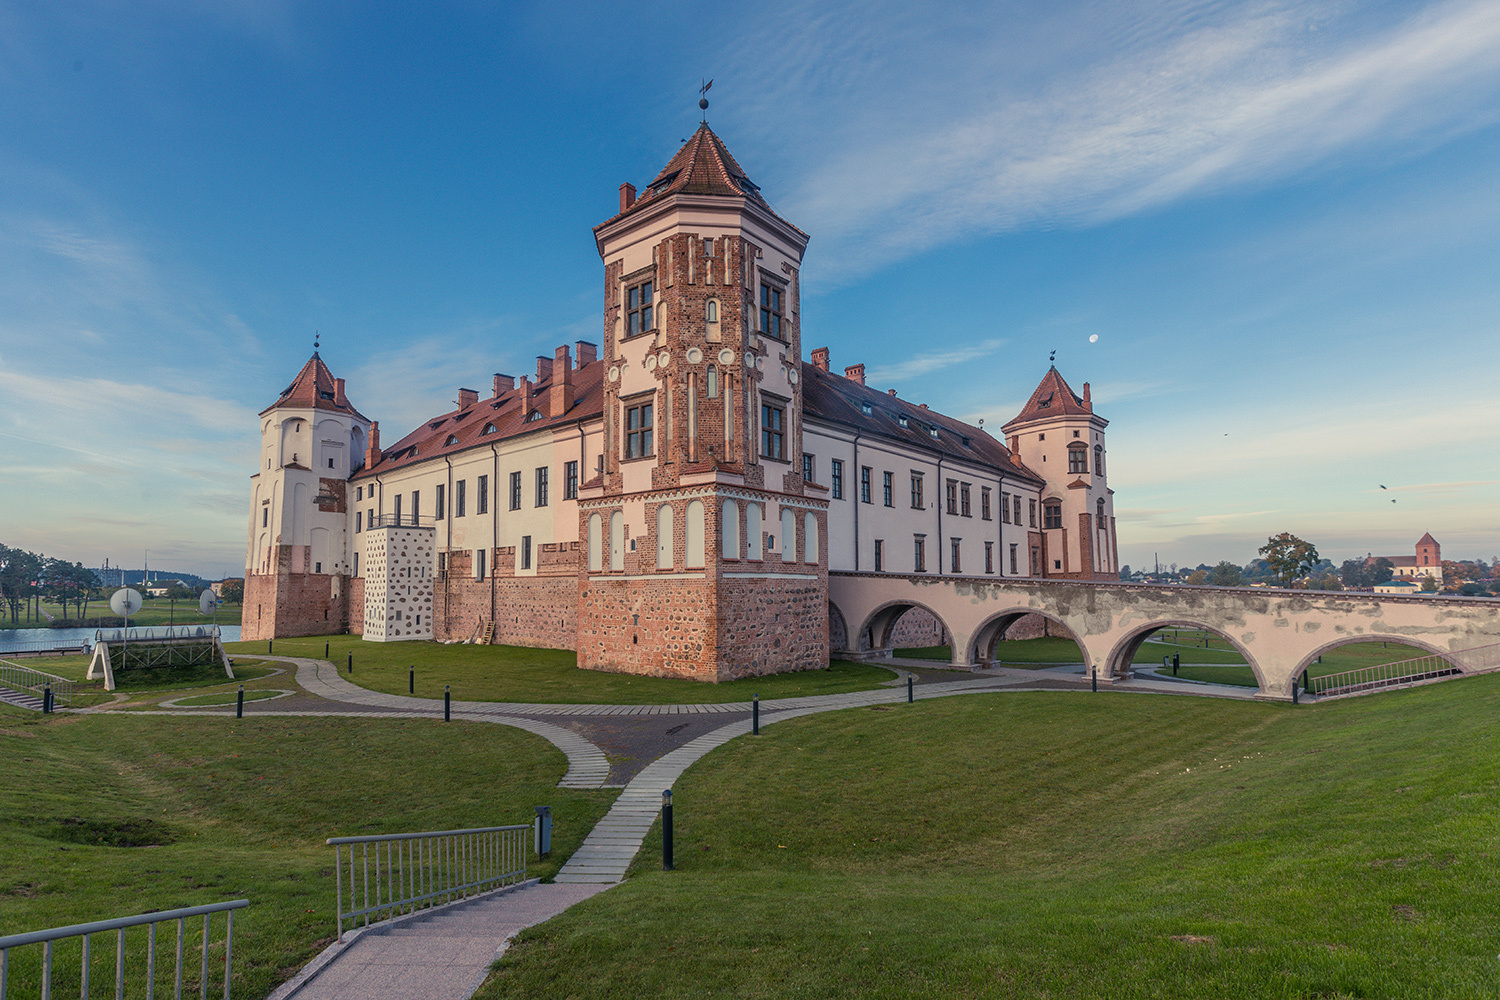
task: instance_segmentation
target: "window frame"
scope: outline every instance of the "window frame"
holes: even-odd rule
[[[622,302],[624,317],[623,340],[656,332],[654,304],[655,283],[654,274],[624,288]]]
[[[872,503],[871,480],[872,467],[867,466],[861,466],[861,502],[867,504]]]
[[[888,508],[894,508],[893,491],[894,493],[894,473],[889,471],[883,471],[883,505]]]
[[[802,452],[802,476],[805,483],[816,483],[815,472],[815,456],[810,453]]]
[[[761,282],[761,294],[759,298],[760,334],[782,341],[787,339],[783,334],[786,325],[785,306],[786,288],[778,283],[763,278]]]
[[[1063,527],[1062,501],[1058,500],[1045,500],[1043,504],[1043,520],[1042,524],[1043,530],[1057,530]]]
[[[445,484],[437,484],[435,488],[435,511],[434,518],[439,521],[444,520],[446,515],[446,504],[447,498]]]
[[[911,476],[911,510],[925,510],[924,477],[923,473],[912,471]]]
[[[1089,475],[1088,449],[1086,444],[1079,443],[1068,445],[1068,475]]]
[[[947,479],[945,482],[945,497],[946,511],[949,515],[956,516],[959,514],[958,502],[958,481],[955,479]]]
[[[761,401],[760,441],[761,447],[761,458],[772,461],[786,462],[786,403],[771,397],[763,397]],[[774,416],[774,422],[767,420]]]
[[[509,509],[513,511],[522,510],[522,474],[520,470],[515,470],[510,473],[510,498]]]
[[[873,551],[874,563],[874,572],[884,572],[883,559],[883,539],[874,539],[874,547]]]
[[[831,499],[844,500],[843,483],[843,459],[830,459],[830,479]]]
[[[950,537],[950,572],[954,574],[961,574],[961,538],[957,537]]]
[[[635,461],[654,457],[654,393],[649,401],[645,400],[633,403],[627,403],[622,424],[623,433],[624,461]],[[633,420],[639,422],[632,427]]]
[[[455,480],[455,488],[453,500],[454,506],[454,517],[466,517],[467,495],[466,480]]]
[[[549,466],[544,466],[535,468],[535,480],[534,507],[541,508],[549,505]]]
[[[981,519],[986,521],[993,520],[992,497],[992,491],[990,487],[981,486]]]
[[[965,482],[960,482],[960,516],[967,518],[972,518],[972,484]]]
[[[577,500],[579,491],[579,460],[572,460],[564,463],[564,501]]]
[[[488,513],[489,475],[481,475],[477,477],[476,490],[476,514],[483,515]]]
[[[914,573],[925,573],[925,534],[918,534],[914,536]]]

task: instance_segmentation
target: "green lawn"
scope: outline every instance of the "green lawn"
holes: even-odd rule
[[[1427,650],[1396,643],[1367,642],[1350,644],[1323,654],[1321,663],[1314,663],[1307,669],[1312,676],[1317,677],[1362,667],[1394,662],[1429,655]],[[1239,665],[1184,665],[1179,668],[1178,676],[1188,679],[1252,687],[1258,686],[1251,668],[1243,663]],[[1189,651],[1182,654],[1184,660],[1189,659]],[[1192,656],[1197,660],[1200,650]]]
[[[132,707],[151,707],[162,698],[139,701],[140,696],[162,695],[187,689],[223,686],[233,691],[239,683],[250,683],[286,670],[284,665],[242,655],[234,657],[235,680],[227,678],[221,665],[171,668],[122,670],[116,672],[117,692],[133,696]],[[6,661],[40,672],[74,681],[74,698],[68,707],[89,707],[111,702],[115,699],[105,688],[103,679],[89,681],[85,679],[89,657],[84,654],[53,657],[26,657]]]
[[[530,822],[537,804],[551,804],[556,821],[553,853],[545,863],[532,859],[531,874],[546,876],[559,867],[618,793],[556,789],[567,765],[563,755],[537,736],[498,725],[402,719],[310,719],[265,717],[194,719],[121,715],[51,716],[8,710],[0,712],[0,915],[0,934],[246,897],[253,905],[236,916],[234,996],[263,997],[325,945],[334,931],[332,850],[322,843],[329,836],[445,829]],[[11,952],[11,996],[38,996],[35,947]],[[95,985],[113,983],[113,940],[95,940]],[[75,971],[53,983],[77,991],[77,945],[62,948],[59,961]],[[160,955],[170,973],[170,927]],[[190,961],[191,995],[196,996],[196,963]]]
[[[276,655],[324,657],[325,643],[342,676],[370,690],[407,695],[410,666],[416,666],[415,695],[438,699],[448,684],[455,700],[551,703],[632,704],[668,703],[715,703],[748,700],[756,693],[765,699],[828,694],[872,689],[893,678],[891,670],[876,665],[833,661],[828,669],[776,675],[717,684],[578,669],[573,651],[510,646],[446,645],[434,642],[367,643],[354,635],[274,640],[273,651]],[[267,652],[266,642],[226,643],[233,657]],[[355,666],[352,676],[346,669],[350,653]]]
[[[712,752],[675,787],[676,872],[659,871],[659,840],[653,834],[627,882],[522,935],[479,996],[483,998],[790,997],[1307,998],[1490,998],[1500,991],[1493,854],[1500,826],[1500,675],[1303,708],[1202,699],[1041,693],[973,696],[831,713],[780,723]]]
[[[173,624],[182,625],[216,624],[223,625],[241,625],[242,604],[221,604],[216,616],[203,616],[198,609],[197,599],[179,599],[174,602],[165,598],[146,599],[139,612],[130,619],[130,627]],[[112,589],[101,598],[90,601],[86,609],[87,619],[92,622],[98,619],[109,619],[102,627],[121,627],[124,620],[113,616],[109,604]],[[0,629],[13,628],[47,628],[48,620],[34,616],[29,621],[23,609],[18,619],[10,618],[8,605],[0,606]],[[66,609],[44,600],[41,609],[59,619],[73,619],[78,613],[78,609],[70,603]]]

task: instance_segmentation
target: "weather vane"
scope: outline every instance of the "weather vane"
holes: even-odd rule
[[[712,86],[714,80],[710,79],[700,86],[700,99],[698,103],[700,108],[703,112],[702,124],[706,124],[706,113],[709,103],[706,97],[706,93]]]
[[[315,342],[314,346],[315,350],[315,354],[319,350],[320,344],[320,334],[315,330]]]
[[[1050,352],[1049,358],[1049,363],[1055,363],[1056,350],[1055,349]]]

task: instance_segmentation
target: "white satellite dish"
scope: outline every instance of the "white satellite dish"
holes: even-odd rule
[[[217,608],[219,601],[217,597],[211,589],[206,589],[201,593],[199,602],[201,613],[205,615],[211,615]]]
[[[127,618],[139,611],[143,603],[142,595],[136,590],[129,588],[122,588],[113,594],[110,601],[110,607],[115,614]]]

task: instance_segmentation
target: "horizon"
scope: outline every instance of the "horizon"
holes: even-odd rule
[[[413,16],[272,4],[204,8],[166,0],[140,6],[0,11],[0,103],[10,124],[0,148],[0,456],[1,543],[97,567],[142,553],[205,579],[242,576],[260,412],[303,365],[315,341],[352,400],[393,442],[494,371],[524,372],[559,343],[601,339],[593,226],[614,214],[622,181],[643,188],[697,125],[699,82],[713,76],[707,120],[778,213],[812,235],[803,271],[803,348],[831,347],[834,371],[864,362],[869,385],[996,428],[1020,410],[1056,349],[1058,369],[1105,417],[1122,565],[1250,563],[1268,536],[1289,530],[1333,560],[1406,552],[1428,531],[1451,559],[1492,560],[1500,550],[1491,450],[1500,407],[1483,378],[1500,360],[1500,300],[1493,283],[1500,203],[1491,174],[1500,143],[1500,10],[1484,3],[1179,5],[1138,10],[953,6],[934,11],[852,4],[672,18],[666,5],[624,12],[600,4],[562,23],[539,4],[500,11],[459,2]],[[648,61],[606,58],[643,17],[672,24],[671,45]]]

